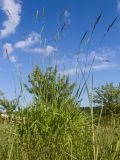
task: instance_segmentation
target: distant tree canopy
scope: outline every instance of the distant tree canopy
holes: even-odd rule
[[[103,114],[113,114],[120,113],[120,83],[118,86],[114,86],[113,83],[108,84],[108,82],[106,85],[96,88],[95,89],[94,102],[95,106],[99,107],[103,107]]]
[[[45,104],[55,102],[55,100],[60,104],[62,100],[69,100],[73,98],[72,95],[75,85],[75,83],[71,84],[69,82],[69,77],[64,76],[60,76],[57,71],[57,65],[53,70],[52,67],[50,67],[47,68],[45,73],[44,74],[38,66],[35,66],[32,73],[28,76],[28,81],[30,85],[31,86],[29,86],[25,84],[26,89],[27,87],[28,92],[34,95],[35,99],[41,101],[39,102],[47,103]]]
[[[11,112],[15,111],[16,108],[18,104],[18,100],[16,97],[15,99],[10,101],[4,97],[4,93],[0,91],[0,110],[3,111],[7,112],[8,113],[13,113]]]

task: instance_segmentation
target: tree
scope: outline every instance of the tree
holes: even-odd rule
[[[95,88],[94,103],[97,107],[103,107],[103,113],[106,114],[115,114],[119,112],[120,112],[120,83],[118,86],[114,86],[113,83],[108,84],[107,82],[105,85],[97,88]]]
[[[16,98],[10,101],[4,97],[4,93],[0,91],[0,110],[5,111],[8,113],[12,113],[14,110],[15,112],[15,110],[18,105],[18,99]]]
[[[50,67],[47,68],[45,73],[44,74],[38,66],[35,66],[32,73],[28,76],[28,82],[29,82],[31,86],[29,86],[25,84],[25,86],[29,93],[33,94],[35,99],[47,104],[47,103],[51,103],[55,101],[55,100],[60,104],[62,100],[66,100],[74,98],[72,96],[72,95],[75,85],[75,83],[74,83],[70,85],[69,81],[69,77],[64,76],[66,75],[60,76],[57,71],[57,65],[53,70],[52,67]]]

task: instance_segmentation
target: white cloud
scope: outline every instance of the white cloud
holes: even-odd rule
[[[5,58],[9,58],[7,59],[14,63],[17,61],[16,57],[12,55],[13,49],[14,51],[12,44],[11,43],[7,43],[3,45],[3,53]]]
[[[12,63],[16,63],[17,62],[17,58],[15,56],[11,55],[10,58],[9,58]]]
[[[93,50],[90,52],[89,53],[87,59],[87,63],[90,64],[93,60],[94,58],[94,61],[98,63],[100,62],[109,61],[109,62],[113,61],[119,52],[120,50],[118,47],[113,48],[107,47],[102,47],[104,48],[99,48],[95,50]],[[86,53],[82,53],[78,58],[80,61],[80,63],[82,58],[82,60],[83,66],[86,60]]]
[[[95,61],[103,61],[111,59],[112,55],[111,56],[111,52],[107,52],[106,48],[105,51],[104,49],[105,53],[102,51],[94,51],[90,52],[90,56],[88,57],[88,61],[92,61],[95,57]],[[110,53],[110,54],[109,55],[109,53]]]
[[[107,70],[109,69],[120,68],[118,57],[119,57],[120,47],[111,48],[109,47],[103,47],[105,48],[100,48],[92,51],[90,52],[88,57],[87,60],[87,65],[86,62],[86,53],[81,53],[81,54],[76,56],[72,56],[71,58],[66,57],[64,61],[65,61],[64,66],[65,66],[64,68],[59,64],[61,66],[62,70],[61,74],[70,75],[76,75],[76,73],[81,73],[79,66],[80,63],[83,72],[85,69],[86,73],[90,70],[90,66],[93,64],[92,68],[93,70],[94,71]],[[62,62],[62,59],[58,60],[61,62]],[[94,58],[94,62],[93,60]],[[79,65],[78,63],[79,61]],[[85,66],[86,64],[86,68]]]
[[[64,16],[68,18],[69,16],[70,18],[70,12],[67,10],[64,11]]]
[[[80,68],[79,70],[76,68],[70,68],[72,69],[68,69],[64,71],[60,72],[61,73],[59,74],[66,75],[72,76],[79,72],[80,72]]]
[[[38,41],[39,43],[39,39],[40,35],[37,33],[33,32],[31,33],[30,33],[26,39],[22,41],[18,41],[14,46],[16,48],[20,48],[21,49],[32,46],[33,45],[37,43]]]
[[[120,0],[117,0],[117,10],[120,14]]]
[[[92,66],[93,71],[99,71],[103,70],[115,68],[120,66],[116,65],[118,64],[112,64],[105,62],[98,64]],[[80,68],[72,68],[67,70],[66,70],[62,72],[60,72],[61,74],[73,76],[74,75],[77,73],[81,73],[81,72]],[[88,72],[90,71],[90,66],[86,67],[85,71]],[[82,71],[84,71],[84,68],[82,68]]]
[[[33,48],[31,49],[30,47],[35,44],[39,42],[39,37],[40,37],[38,33],[33,32],[29,34],[27,38],[23,41],[19,41],[17,42],[13,45],[10,43],[5,43],[3,46],[3,51],[4,57],[10,59],[8,60],[14,63],[17,62],[17,58],[16,57],[12,55],[13,51],[17,49],[22,49],[22,50],[26,48],[28,49],[24,50],[24,51],[28,52],[29,51],[35,53],[44,54],[42,55],[46,56],[50,55],[57,51],[53,46],[49,45],[48,45],[44,48]]]
[[[105,62],[104,62],[100,64],[98,64],[93,66],[93,70],[97,71],[106,69],[110,69],[118,67],[118,65],[117,64],[113,64]]]
[[[3,45],[4,56],[6,56],[4,57],[10,56],[13,51],[13,48],[11,43],[7,43]]]
[[[47,45],[46,48],[34,48],[30,50],[31,52],[38,53],[42,54],[47,56],[52,54],[57,51],[53,46]]]
[[[0,3],[0,7],[6,15],[7,16],[7,20],[4,21],[2,25],[2,29],[0,29],[0,38],[3,38],[8,36],[9,34],[14,33],[15,33],[16,29],[20,22],[21,17],[20,13],[21,15],[21,5],[20,1],[12,0],[1,0]]]

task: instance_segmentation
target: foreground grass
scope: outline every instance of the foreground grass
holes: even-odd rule
[[[38,106],[36,110],[34,106],[31,106],[27,112],[21,113],[20,112],[20,117],[19,121],[18,119],[14,122],[7,126],[7,130],[3,129],[2,129],[5,133],[6,134],[2,134],[7,138],[3,141],[3,145],[5,142],[5,150],[1,151],[0,152],[1,156],[3,155],[2,159],[38,159],[43,159],[41,160],[48,159],[83,159],[83,158],[87,160],[92,158],[91,139],[90,133],[91,135],[90,125],[86,120],[84,116],[81,112],[79,108],[71,106],[65,108],[65,104],[60,108],[58,109],[55,105],[49,108],[47,108],[42,106]],[[1,129],[3,126],[5,125],[1,125]],[[11,136],[10,141],[9,140],[9,136],[10,138]]]
[[[23,113],[21,111],[21,119],[18,115],[17,119],[9,123],[5,122],[0,124],[0,159],[4,160],[9,159],[14,160],[18,159],[19,160],[33,160],[31,159],[40,160],[63,160],[67,159],[89,160],[95,159],[93,156],[93,145],[95,145],[96,153],[96,159],[104,160],[114,160],[112,159],[119,160],[120,158],[120,128],[119,124],[115,123],[113,117],[109,124],[102,123],[98,129],[96,124],[95,126],[95,144],[92,143],[92,132],[91,125],[89,117],[82,113],[80,109],[75,107],[71,109],[71,106],[66,109],[65,108],[57,109],[54,105],[54,108],[44,109],[40,107],[35,110],[32,105],[30,109],[29,107],[29,112]]]

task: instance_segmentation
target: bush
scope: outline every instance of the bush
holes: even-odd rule
[[[116,86],[113,85],[113,83],[109,83],[111,84],[107,84],[103,86],[99,87],[95,89],[94,102],[95,105],[101,108],[102,106],[103,108],[103,114],[108,115],[116,114],[120,113],[119,110],[120,112],[120,85]]]
[[[63,100],[67,100],[72,101],[74,100],[74,96],[73,98],[72,94],[75,87],[75,83],[71,84],[69,82],[69,77],[63,76],[65,75],[61,76],[57,72],[57,65],[53,70],[52,67],[50,67],[47,68],[45,73],[44,74],[38,66],[34,66],[36,67],[34,68],[32,74],[30,74],[28,78],[28,83],[29,81],[30,86],[29,86],[25,84],[25,86],[30,94],[34,95],[34,96],[35,101],[39,101],[42,102],[40,103],[51,104],[56,100],[57,104],[60,105],[60,104]]]
[[[24,150],[27,154],[29,160],[36,159],[48,160],[51,159],[59,159],[63,160],[64,159],[68,160],[72,158],[78,159],[82,159],[82,157],[87,157],[83,159],[89,160],[87,159],[92,159],[92,152],[91,129],[90,125],[87,121],[87,119],[81,111],[79,107],[68,104],[64,101],[61,102],[61,106],[62,107],[58,108],[57,103],[53,103],[48,107],[42,103],[32,104],[26,113],[22,113],[23,115],[21,121],[17,124],[18,128],[18,132],[20,136],[21,145],[23,146]]]
[[[18,118],[15,122],[15,126],[17,126],[16,130],[21,148],[22,148],[23,155],[26,155],[27,159],[31,160],[33,159],[50,160],[60,159],[58,160],[80,159],[84,158],[85,160],[92,159],[92,141],[91,134],[92,134],[90,125],[89,120],[87,123],[87,119],[81,110],[80,107],[75,105],[75,97],[72,96],[72,92],[74,88],[75,84],[69,84],[69,78],[64,76],[60,77],[61,76],[57,74],[57,70],[56,66],[53,71],[52,68],[48,68],[45,74],[36,66],[32,73],[29,77],[29,81],[31,85],[31,88],[25,85],[29,93],[33,94],[34,98],[32,104],[28,107],[20,111],[17,117]],[[13,160],[16,155],[13,151]]]

